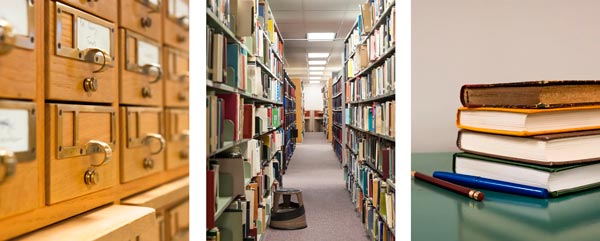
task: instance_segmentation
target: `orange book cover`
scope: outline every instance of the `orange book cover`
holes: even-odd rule
[[[587,106],[571,107],[547,109],[526,109],[504,108],[482,107],[474,108],[464,107],[460,107],[457,112],[456,119],[456,124],[458,128],[475,131],[497,134],[517,136],[531,136],[536,135],[557,133],[588,130],[600,129],[600,124],[583,127],[577,127],[569,128],[569,127],[558,129],[551,129],[539,131],[519,131],[501,130],[477,127],[469,126],[461,124],[460,116],[462,111],[489,111],[506,112],[527,114],[529,116],[537,114],[550,113],[555,112],[568,111],[589,110],[600,109],[600,105],[593,106]]]

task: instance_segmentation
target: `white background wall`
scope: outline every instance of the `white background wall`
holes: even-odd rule
[[[321,92],[322,87],[323,89],[323,84],[311,84],[309,83],[304,85],[304,92],[305,110],[323,110],[323,96]]]
[[[600,1],[590,0],[512,0],[492,1],[470,0],[412,0],[412,152],[421,152],[456,151],[455,142],[457,129],[455,125],[456,109],[460,106],[459,91],[462,84],[473,83],[512,82],[519,81],[547,79],[600,79]]]

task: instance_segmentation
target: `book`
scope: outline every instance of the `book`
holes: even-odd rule
[[[519,136],[528,136],[555,133],[596,129],[600,129],[600,106],[581,106],[579,107],[573,107],[546,109],[525,109],[503,108],[491,108],[487,107],[475,108],[462,107],[458,109],[456,123],[459,128],[483,132]]]
[[[229,94],[217,94],[218,97],[223,99],[224,104],[223,108],[224,112],[223,115],[223,119],[233,121],[233,141],[238,141],[243,134],[242,126],[243,120],[243,112],[244,114],[243,108],[244,104],[243,103],[243,99],[241,99],[239,94],[235,93]]]
[[[600,161],[600,130],[569,132],[523,137],[511,136],[461,130],[458,134],[457,141],[458,148],[466,152],[523,162],[541,165],[561,165],[587,162]]]
[[[453,168],[455,173],[477,176],[504,181],[537,187],[546,188],[551,196],[554,197],[570,193],[589,189],[600,186],[600,175],[596,174],[600,172],[600,163],[583,163],[559,166],[544,166],[479,155],[468,153],[455,153],[453,157]]]
[[[600,81],[596,80],[543,80],[539,81],[535,81],[504,83],[462,85],[460,93],[460,99],[463,106],[468,107],[494,107],[517,108],[553,108],[600,104]]]
[[[255,134],[256,134],[255,125],[255,118],[256,114],[255,111],[256,109],[254,105],[250,104],[244,104],[244,115],[243,134],[243,138],[246,139],[252,139]]]
[[[215,171],[213,170],[207,170],[206,181],[206,210],[207,214],[206,218],[207,228],[211,229],[215,227],[215,223],[214,214],[216,210],[216,199],[217,201],[215,186]]]

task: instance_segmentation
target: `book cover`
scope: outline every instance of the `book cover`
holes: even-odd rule
[[[224,104],[223,109],[224,111],[222,120],[223,119],[231,120],[233,122],[234,126],[233,136],[233,140],[236,141],[240,139],[239,133],[240,127],[240,99],[240,95],[236,93],[232,93],[230,94],[217,94],[218,97],[223,99]]]
[[[215,218],[214,218],[216,202],[215,195],[216,191],[214,187],[215,187],[215,171],[213,170],[209,170],[207,171],[206,180],[206,202],[207,206],[206,208],[207,216],[206,214],[207,219],[206,221],[207,225],[207,229],[211,229],[215,227]]]
[[[591,110],[598,110],[599,114],[598,115],[600,118],[600,105],[596,106],[583,106],[559,108],[533,109],[502,108],[484,107],[473,108],[465,107],[460,107],[457,112],[456,120],[456,124],[458,128],[482,132],[507,135],[520,136],[528,136],[566,132],[600,129],[600,123],[594,125],[578,126],[564,126],[556,127],[552,126],[547,129],[534,131],[525,130],[517,131],[495,129],[465,125],[461,124],[461,116],[463,112],[487,111],[488,112],[503,112],[526,115],[527,118],[534,115],[539,116],[548,115],[554,115],[560,112],[573,114],[584,113]]]
[[[255,127],[255,106],[252,104],[244,104],[244,117],[243,134],[243,138],[246,139],[252,139],[255,134],[256,134]]]
[[[485,84],[470,84],[461,86],[460,97],[461,103],[466,107],[494,107],[517,108],[548,108],[567,107],[600,104],[600,81],[596,80],[543,80],[537,81]]]
[[[453,161],[452,168],[455,173],[456,171],[456,161],[457,157],[469,158],[483,161],[497,163],[507,165],[516,166],[548,173],[550,174],[563,172],[571,169],[580,168],[587,166],[594,166],[599,163],[580,163],[568,165],[556,166],[545,166],[528,163],[507,160],[503,159],[462,152],[464,153],[455,153],[453,156]],[[565,189],[554,191],[549,190],[549,194],[553,197],[557,197],[566,194],[577,192],[594,188],[600,186],[600,182],[597,182],[584,185],[573,188]]]
[[[537,141],[536,147],[542,145],[546,147],[547,142],[563,139],[572,138],[586,138],[600,135],[600,130],[579,131],[550,134],[537,135],[525,137],[515,136],[511,136],[474,132],[466,130],[459,130],[456,143],[459,149],[466,152],[498,158],[511,160],[515,161],[547,166],[561,165],[599,161],[600,160],[600,156],[581,158],[577,158],[586,155],[580,151],[575,154],[570,155],[572,158],[566,161],[546,161],[524,158],[517,155],[504,154],[500,153],[494,153],[484,150],[485,146],[482,146],[482,143],[478,143],[478,148],[469,148],[463,146],[463,134],[484,136],[487,139],[496,141],[502,148],[504,141],[511,141],[520,145],[524,145],[530,141]],[[569,152],[575,151],[577,147],[581,147],[581,145],[577,146],[571,146],[567,145],[559,150],[555,151],[555,153],[563,150]],[[532,150],[527,153],[534,152]]]

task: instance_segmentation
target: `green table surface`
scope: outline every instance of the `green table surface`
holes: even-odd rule
[[[411,229],[413,241],[452,241],[456,240],[469,241],[505,240],[516,241],[532,241],[536,240],[553,241],[567,241],[600,240],[600,188],[572,194],[557,198],[547,199],[538,199],[484,190],[485,200],[479,202],[419,180],[413,179],[411,185],[412,200],[411,207]],[[452,153],[413,153],[412,158],[412,170],[418,171],[430,175],[435,171],[452,171]]]

